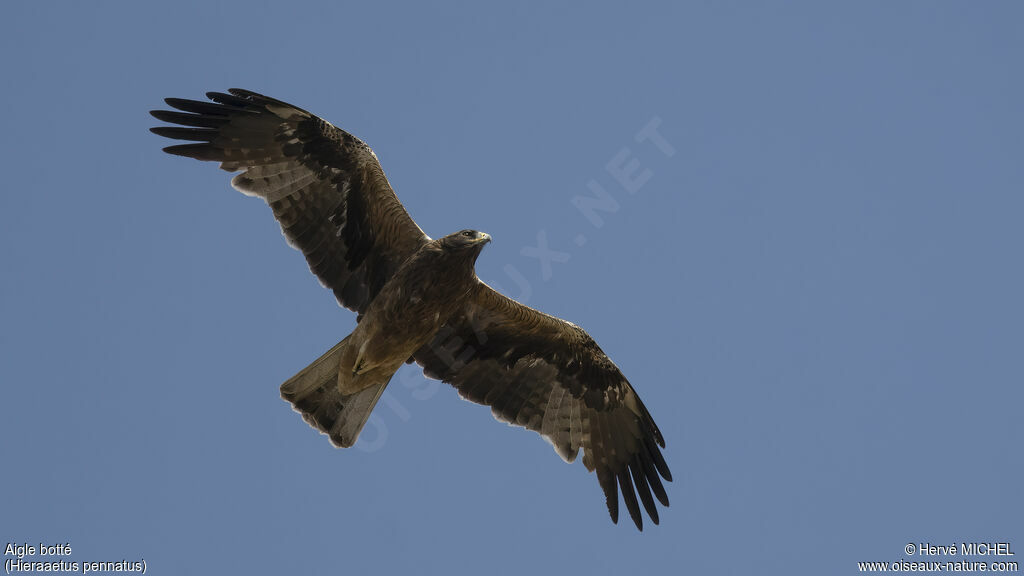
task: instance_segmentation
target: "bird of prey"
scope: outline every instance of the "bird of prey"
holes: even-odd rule
[[[154,110],[152,116],[175,125],[151,128],[156,135],[191,142],[163,148],[170,154],[219,163],[225,171],[239,172],[230,182],[240,192],[266,200],[290,245],[302,252],[313,274],[334,293],[340,305],[357,312],[357,325],[352,333],[281,386],[281,394],[310,425],[328,436],[336,447],[352,446],[389,380],[403,363],[420,363],[426,376],[448,382],[467,400],[490,406],[496,419],[540,433],[566,462],[572,462],[582,448],[584,466],[597,475],[613,523],[618,521],[619,493],[638,530],[643,528],[638,497],[655,525],[659,520],[655,498],[667,507],[669,503],[661,478],[671,481],[671,474],[659,449],[666,444],[651,415],[623,374],[587,333],[574,324],[540,312],[497,293],[475,275],[474,263],[491,236],[469,229],[431,240],[410,217],[391,187],[373,151],[363,141],[296,106],[246,90],[232,88],[226,93],[207,92],[208,102],[171,98],[164,100],[173,110]]]

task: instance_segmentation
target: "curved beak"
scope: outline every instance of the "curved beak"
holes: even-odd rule
[[[486,233],[481,232],[479,237],[476,240],[477,243],[485,244],[491,242],[492,239],[490,235]]]

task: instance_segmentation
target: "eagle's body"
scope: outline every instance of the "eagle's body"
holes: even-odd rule
[[[392,375],[404,362],[418,362],[426,375],[452,384],[464,398],[490,406],[496,418],[540,433],[564,460],[572,462],[581,448],[586,469],[596,472],[613,521],[618,521],[618,489],[633,520],[642,529],[637,495],[654,523],[659,522],[654,496],[666,507],[669,501],[660,478],[672,479],[659,449],[665,442],[649,413],[621,372],[587,333],[575,325],[524,306],[494,291],[476,277],[473,265],[490,236],[469,229],[434,240],[424,234],[402,207],[368,145],[305,110],[249,91],[232,89],[229,94],[207,93],[212,102],[167,99],[167,104],[181,111],[153,111],[156,118],[184,126],[152,128],[158,135],[195,142],[164,148],[168,153],[217,162],[227,171],[243,171],[232,179],[233,187],[267,201],[287,240],[304,254],[313,273],[334,292],[340,304],[358,313],[356,330],[281,386],[282,396],[337,446],[351,447]]]
[[[338,381],[342,394],[356,393],[370,385],[362,376],[371,372],[387,373],[388,378],[421,347],[428,343],[452,315],[463,308],[478,280],[473,265],[483,246],[491,238],[487,235],[467,230],[442,239],[429,242],[403,262],[370,304],[351,337],[349,348],[342,354]]]

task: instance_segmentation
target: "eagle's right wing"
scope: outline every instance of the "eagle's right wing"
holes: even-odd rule
[[[223,170],[242,172],[234,177],[231,184],[243,193],[263,198],[270,206],[289,243],[304,254],[312,272],[335,294],[340,304],[361,314],[402,262],[429,239],[406,212],[390,186],[374,153],[364,142],[324,120],[295,106],[247,90],[229,89],[230,94],[206,93],[211,102],[167,98],[165,103],[182,112],[159,110],[150,112],[155,118],[181,126],[151,128],[154,133],[170,138],[195,142],[164,148],[167,153],[220,163]]]
[[[633,522],[642,530],[641,502],[655,525],[660,521],[654,498],[668,507],[669,499],[660,478],[671,481],[671,473],[659,449],[665,446],[664,438],[644,404],[620,370],[585,331],[571,323],[525,306],[479,282],[466,308],[450,320],[429,343],[416,352],[413,359],[423,366],[425,375],[451,383],[465,399],[490,406],[495,418],[537,432],[552,444],[559,456],[571,463],[582,448],[585,468],[596,473],[612,520],[618,522],[619,491]]]

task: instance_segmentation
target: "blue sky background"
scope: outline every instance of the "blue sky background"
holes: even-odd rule
[[[1024,6],[1014,2],[719,3],[483,6],[474,4],[87,3],[5,3],[0,20],[3,192],[0,303],[0,446],[3,456],[0,542],[71,543],[74,561],[145,559],[151,574],[484,573],[848,574],[863,560],[904,560],[907,542],[1007,541],[1024,551],[1022,476],[1024,171]],[[370,143],[411,215],[432,237],[470,226],[495,237],[478,262],[478,275],[531,305],[583,325],[623,369],[662,428],[674,477],[662,525],[637,533],[628,521],[611,525],[597,481],[578,464],[567,465],[536,435],[493,422],[489,412],[407,366],[395,377],[359,447],[336,451],[278,397],[278,385],[352,330],[355,318],[320,287],[260,202],[235,192],[216,166],[164,155],[147,113],[169,96],[191,98],[237,85],[310,109]],[[593,180],[616,200],[598,227],[572,204]],[[623,151],[650,179],[629,195],[605,167]],[[541,236],[568,260],[551,263],[549,276],[529,253]],[[655,118],[674,155],[634,136]]]

